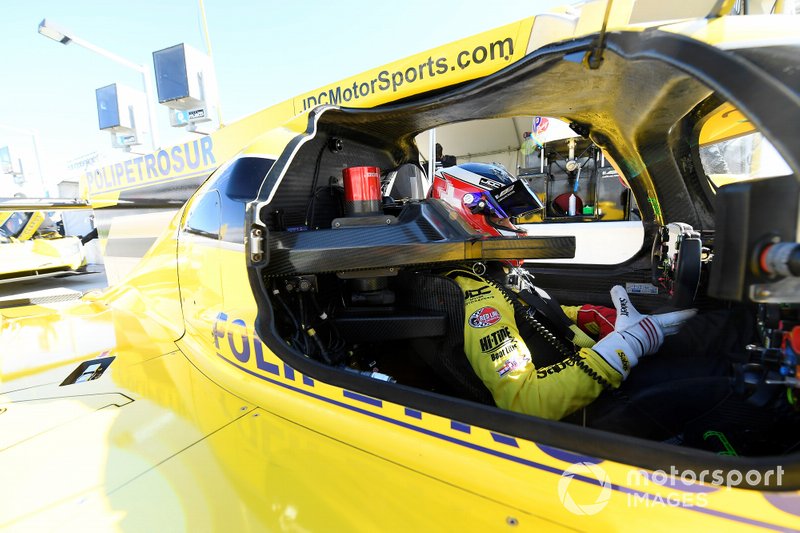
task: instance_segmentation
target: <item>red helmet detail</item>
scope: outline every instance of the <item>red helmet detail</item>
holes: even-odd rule
[[[431,197],[444,201],[461,214],[470,225],[479,231],[495,236],[500,236],[504,230],[510,233],[521,233],[508,219],[541,209],[542,205],[537,196],[532,193],[525,182],[514,177],[499,164],[467,163],[460,165],[441,169],[436,172],[431,190]]]

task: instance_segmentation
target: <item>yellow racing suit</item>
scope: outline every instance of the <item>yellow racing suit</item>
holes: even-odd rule
[[[457,282],[465,296],[464,350],[473,369],[491,393],[497,406],[514,411],[557,420],[589,404],[606,388],[617,388],[624,378],[591,348],[596,342],[576,326],[569,327],[576,335],[569,344],[574,346],[574,351],[558,363],[539,367],[534,364],[528,347],[519,332],[515,318],[514,304],[509,295],[492,282],[467,272],[455,271],[447,275]],[[573,321],[578,307],[563,307]]]

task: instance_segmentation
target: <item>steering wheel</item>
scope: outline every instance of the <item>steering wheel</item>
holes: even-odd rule
[[[671,304],[677,308],[685,308],[691,306],[699,287],[702,265],[702,242],[699,233],[686,223],[671,223],[660,228],[653,242],[651,254],[651,271],[653,284],[664,288],[670,296]]]

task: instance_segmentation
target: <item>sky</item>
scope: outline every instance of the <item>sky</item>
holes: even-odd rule
[[[371,68],[569,3],[561,0],[406,0],[395,2],[368,0],[207,0],[203,1],[219,88],[221,113],[227,123],[304,92],[343,79]],[[22,158],[28,175],[35,177],[34,143],[48,187],[67,177],[66,162],[94,152],[110,152],[110,135],[98,129],[95,90],[115,82],[142,90],[141,74],[75,44],[63,45],[38,34],[37,27],[44,18],[78,37],[130,61],[147,67],[153,81],[152,53],[182,42],[206,52],[199,0],[0,0],[0,52],[3,58],[0,80],[0,147],[10,146],[13,159]],[[169,127],[168,110],[157,104],[157,121],[162,145],[168,146],[186,137],[187,132]]]

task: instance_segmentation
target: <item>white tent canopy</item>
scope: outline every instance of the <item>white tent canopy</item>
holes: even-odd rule
[[[525,167],[525,155],[521,150],[527,132],[533,132],[535,116],[501,118],[459,123],[436,128],[435,142],[442,145],[444,155],[454,155],[459,163],[472,162],[495,162],[504,165],[510,172],[517,174],[520,167]],[[547,117],[547,128],[535,136],[540,143],[576,136],[566,123],[560,120]],[[416,137],[421,154],[431,154],[430,135],[426,132]]]

